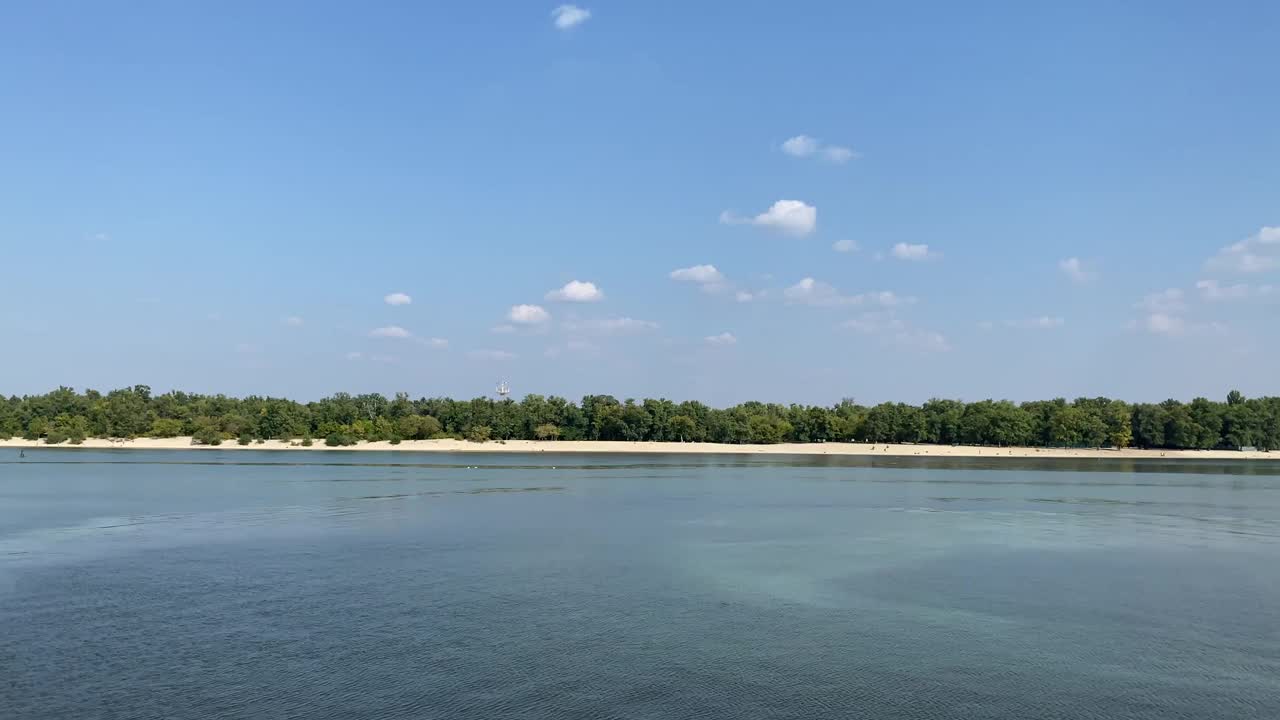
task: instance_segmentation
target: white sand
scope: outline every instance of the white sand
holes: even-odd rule
[[[79,446],[66,444],[47,446],[41,442],[18,439],[0,440],[0,447],[17,448],[152,449],[319,451],[333,450],[377,451],[526,453],[541,452],[576,453],[652,453],[849,455],[1020,458],[1106,458],[1239,459],[1280,460],[1280,453],[1244,452],[1217,450],[1141,450],[1004,448],[930,445],[898,445],[851,443],[827,443],[759,445],[736,445],[705,443],[587,441],[542,441],[514,440],[481,444],[455,440],[415,440],[393,445],[387,442],[362,442],[355,446],[343,448],[329,448],[319,439],[309,448],[290,441],[271,440],[242,446],[233,440],[216,447],[193,445],[189,437],[163,439],[145,438],[119,441],[89,439]]]

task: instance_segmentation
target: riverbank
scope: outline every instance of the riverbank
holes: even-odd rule
[[[170,438],[141,438],[129,440],[86,439],[82,445],[62,444],[48,447],[41,442],[18,439],[0,440],[1,448],[30,449],[57,448],[159,450],[185,450],[372,451],[524,453],[552,452],[559,453],[682,453],[707,454],[845,455],[1042,458],[1250,459],[1280,461],[1280,454],[1257,451],[1244,452],[1224,450],[1184,450],[1012,448],[932,445],[843,443],[789,443],[770,445],[740,445],[705,443],[593,441],[546,441],[512,440],[501,442],[475,443],[456,440],[407,440],[395,445],[388,442],[364,442],[345,448],[331,448],[318,441],[308,448],[295,441],[270,440],[242,446],[231,440],[217,446],[193,445],[190,437]]]

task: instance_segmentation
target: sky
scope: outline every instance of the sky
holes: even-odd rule
[[[721,406],[747,400],[817,403],[1111,395],[1130,400],[1280,394],[1280,63],[1275,52],[1280,6],[1273,2],[591,2],[571,6],[522,2],[127,2],[5,3],[0,20],[0,394],[127,386],[316,399],[338,391],[479,397],[506,380],[514,393],[695,399]]]

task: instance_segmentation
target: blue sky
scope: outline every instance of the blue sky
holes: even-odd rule
[[[0,289],[0,393],[42,392],[61,384],[102,389],[143,382],[162,389],[316,398],[338,390],[475,397],[506,378],[518,393],[809,402],[1050,397],[1105,394],[1134,400],[1279,393],[1274,366],[1280,346],[1280,102],[1276,84],[1280,5],[1273,3],[762,3],[528,3],[13,3],[0,10],[0,245],[6,265]]]

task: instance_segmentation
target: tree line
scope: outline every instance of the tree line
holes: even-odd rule
[[[620,400],[608,395],[587,395],[578,404],[561,397],[529,395],[520,400],[424,398],[341,393],[313,402],[254,396],[242,398],[174,392],[155,394],[144,384],[105,393],[61,387],[47,394],[0,399],[0,438],[19,436],[53,444],[82,442],[85,438],[192,437],[195,444],[214,444],[234,440],[243,444],[268,439],[295,439],[308,446],[317,438],[329,445],[350,445],[359,441],[454,438],[482,441],[493,439],[677,441],[754,444],[840,441],[1058,447],[1137,447],[1179,449],[1280,449],[1280,397],[1247,399],[1234,390],[1221,403],[1205,399],[1132,404],[1102,397],[1023,402],[932,399],[920,405],[889,402],[867,407],[848,399],[829,407],[748,402],[720,410],[695,401],[675,402],[666,399]]]

